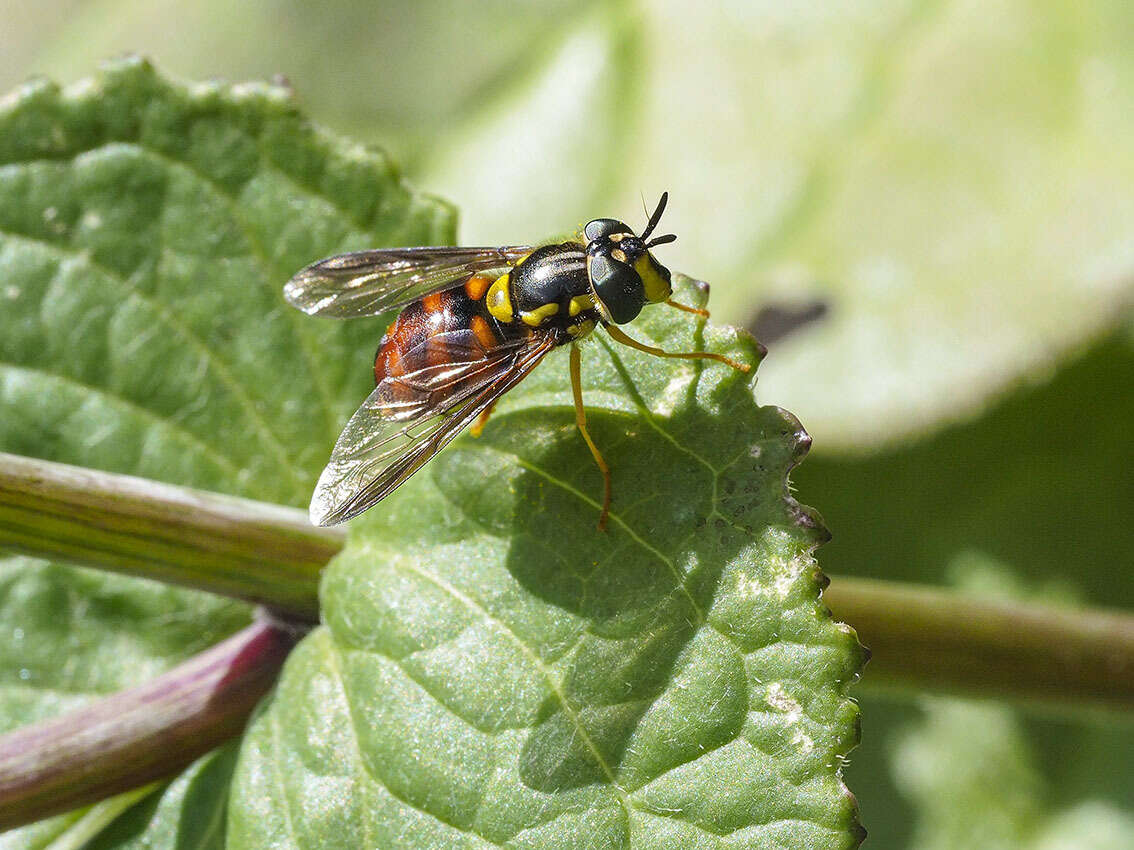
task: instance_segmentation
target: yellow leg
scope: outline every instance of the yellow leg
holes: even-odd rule
[[[469,432],[474,438],[480,436],[484,429],[495,407],[497,402],[494,401],[480,413],[475,423],[470,427]]]
[[[610,470],[591,437],[586,426],[586,415],[583,403],[581,383],[581,359],[578,346],[572,343],[570,353],[570,370],[576,417],[576,424],[588,447],[603,477],[604,487],[604,496],[598,524],[599,531],[605,530],[612,497],[612,486]]]
[[[706,352],[689,352],[679,353],[667,352],[659,348],[642,343],[626,335],[616,325],[606,325],[606,330],[615,341],[627,346],[659,357],[687,359],[709,359],[723,363],[735,369],[746,373],[750,371],[751,366],[736,361],[718,354]]]
[[[708,310],[697,308],[677,302],[672,299],[669,299],[663,303],[675,308],[701,317],[708,318],[710,317],[710,313]]]

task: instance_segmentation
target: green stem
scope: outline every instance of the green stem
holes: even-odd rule
[[[269,606],[289,615],[314,622],[318,616],[317,586],[319,571],[342,546],[342,533],[312,528],[303,511],[138,478],[0,453],[0,548],[180,584]]]
[[[874,580],[838,578],[826,590],[824,600],[838,619],[851,623],[873,655],[863,680],[869,687],[910,689],[959,695],[1007,699],[1058,709],[1087,707],[1128,712],[1134,709],[1134,615],[1124,612],[1063,608],[1024,602],[983,600],[935,588]]]
[[[237,634],[148,683],[118,693],[68,713],[0,736],[0,831],[89,804],[172,775],[239,732],[259,700],[270,690],[297,636],[295,631],[265,617]]]
[[[45,461],[0,454],[0,546],[190,586],[257,602],[313,623],[317,621],[318,576],[322,566],[341,548],[344,538],[339,530],[312,527],[298,510]],[[864,679],[864,686],[983,696],[1074,707],[1089,706],[1128,711],[1134,708],[1134,614],[1068,609],[1030,603],[980,600],[936,588],[842,577],[834,579],[823,597],[837,618],[852,624],[873,654]]]

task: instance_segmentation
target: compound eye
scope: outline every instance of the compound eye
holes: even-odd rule
[[[593,242],[616,233],[628,233],[632,232],[628,226],[622,222],[612,219],[604,219],[591,220],[584,228],[584,235],[588,242]]]
[[[595,294],[602,303],[614,323],[623,324],[632,320],[639,314],[646,302],[642,280],[634,269],[627,265],[601,254],[592,258],[590,265],[590,275]]]

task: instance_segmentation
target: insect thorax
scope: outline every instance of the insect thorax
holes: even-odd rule
[[[544,246],[537,249],[510,271],[508,283],[509,305],[513,321],[519,321],[531,327],[552,328],[560,331],[568,338],[577,338],[592,329],[599,316],[595,306],[586,267],[586,257],[582,245],[575,243],[563,243]],[[494,315],[501,319],[500,310],[494,310]]]

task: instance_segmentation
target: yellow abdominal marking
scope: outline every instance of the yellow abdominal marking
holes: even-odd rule
[[[490,314],[499,321],[506,324],[512,322],[514,317],[512,305],[508,294],[509,280],[509,273],[504,273],[490,287],[485,297],[485,303]]]
[[[594,296],[589,294],[582,295],[573,297],[569,303],[569,316],[573,317],[585,310],[592,309],[595,305]]]
[[[526,324],[532,327],[537,327],[546,319],[558,313],[560,306],[556,303],[549,303],[530,311],[525,311],[520,314],[520,319]]]
[[[648,253],[644,253],[634,262],[633,267],[638,274],[643,283],[647,300],[652,303],[660,303],[669,299],[672,294],[672,289],[669,283],[657,272],[655,264]]]

